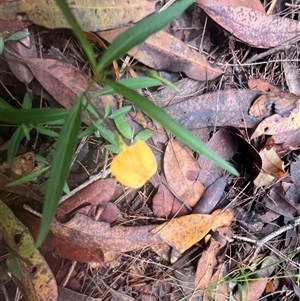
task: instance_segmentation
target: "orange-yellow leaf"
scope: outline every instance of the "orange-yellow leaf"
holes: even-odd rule
[[[155,157],[153,153],[145,141],[139,140],[134,145],[127,147],[118,154],[113,160],[111,164],[111,172],[121,184],[133,188],[139,188],[144,185],[146,181],[150,179],[157,170],[157,163]]]

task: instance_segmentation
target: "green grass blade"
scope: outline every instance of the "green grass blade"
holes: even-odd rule
[[[9,166],[12,166],[14,159],[16,155],[21,141],[25,136],[24,132],[22,128],[23,127],[18,127],[13,134],[9,142],[8,148],[8,152],[7,159]]]
[[[45,109],[5,109],[1,110],[0,121],[12,124],[45,124],[63,119],[67,116],[69,110],[65,109],[53,109],[47,108]]]
[[[195,151],[205,156],[221,167],[225,169],[231,173],[238,176],[238,171],[226,161],[217,155],[191,132],[182,126],[176,121],[172,118],[162,109],[158,107],[153,103],[146,98],[142,96],[136,92],[128,88],[123,86],[116,82],[106,79],[105,82],[109,85],[116,91],[130,101],[140,109],[152,118],[157,121],[163,126],[170,131],[179,139],[190,147]]]
[[[70,25],[75,35],[79,41],[86,54],[88,59],[94,70],[96,70],[97,63],[96,62],[93,52],[92,48],[89,43],[81,27],[71,11],[68,5],[66,0],[55,0],[56,3],[59,8]]]
[[[41,169],[27,175],[22,177],[22,178],[16,180],[11,182],[4,186],[7,187],[11,187],[23,184],[28,182],[38,177],[47,171],[50,167],[51,166],[48,166]]]
[[[140,77],[136,78],[127,78],[119,80],[118,83],[119,83],[133,90],[152,87],[156,86],[160,86],[162,84],[159,80],[147,77]],[[100,96],[117,94],[111,87],[107,86],[105,86],[101,91],[97,92],[93,95],[93,98],[100,97]]]
[[[62,195],[62,193],[69,171],[76,145],[77,137],[80,127],[81,122],[82,106],[81,98],[76,101],[76,103],[70,111],[66,119],[58,140],[56,148],[53,154],[53,161],[51,166],[43,210],[41,225],[36,243],[37,247],[41,245],[45,238],[49,230],[57,208],[58,203]]]
[[[106,67],[111,64],[114,60],[118,59],[123,55],[129,51],[129,50],[145,41],[149,36],[159,31],[165,27],[173,20],[177,17],[191,5],[196,1],[194,0],[181,0],[173,5],[168,9],[164,11],[159,13],[155,13],[145,18],[141,21],[118,36],[107,49],[102,56],[98,65],[96,75],[101,74]]]
[[[27,92],[24,97],[22,107],[24,109],[31,109],[32,107],[32,100],[28,92]]]
[[[0,97],[0,109],[12,109],[14,108],[5,101],[5,100]],[[0,115],[1,117],[1,113]]]
[[[112,114],[107,118],[113,119],[124,115],[128,113],[132,108],[132,106],[125,106],[123,107],[112,112]]]

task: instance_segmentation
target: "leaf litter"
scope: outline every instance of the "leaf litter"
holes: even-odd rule
[[[299,68],[299,41],[293,40],[293,46],[286,42],[299,36],[299,22],[294,16],[294,8],[287,5],[285,12],[277,6],[275,14],[267,14],[260,1],[199,1],[191,10],[191,16],[200,23],[190,22],[192,28],[179,28],[180,18],[163,31],[149,38],[144,44],[127,53],[138,61],[137,75],[142,74],[144,65],[163,71],[164,76],[171,76],[170,72],[180,72],[181,79],[176,85],[182,90],[178,93],[164,87],[139,92],[147,94],[175,119],[198,135],[217,153],[239,169],[242,177],[234,178],[200,155],[192,152],[144,116],[142,126],[158,130],[153,136],[160,171],[150,180],[155,188],[147,184],[140,191],[125,189],[112,178],[101,179],[83,188],[60,205],[50,234],[41,249],[58,282],[58,292],[62,291],[60,279],[70,273],[71,277],[66,279],[67,287],[80,291],[78,299],[91,294],[95,300],[199,300],[226,300],[231,296],[245,300],[258,300],[277,291],[280,301],[284,296],[283,288],[288,288],[292,296],[299,295],[294,275],[298,262],[294,252],[297,248],[298,234],[296,228],[279,234],[268,241],[268,235],[294,221],[299,213],[299,149],[300,145],[299,94],[297,75]],[[84,56],[73,40],[68,40],[64,34],[51,38],[65,47],[70,53],[59,52],[55,59],[32,57],[21,51],[16,55],[6,54],[12,73],[29,87],[43,87],[49,94],[52,102],[70,109],[78,94],[83,92],[90,81],[92,72],[86,65]],[[9,180],[8,175],[2,175],[1,197],[13,208],[12,201],[16,194],[38,201],[43,196],[42,177],[28,185],[21,184],[18,189],[3,187]],[[119,17],[118,24],[102,25],[84,22],[85,30],[97,32],[99,27],[114,30],[97,34],[109,42],[124,28],[119,29],[119,24],[129,25],[127,19]],[[92,100],[94,106],[103,114],[107,100],[114,109],[121,103],[114,97],[106,96]],[[89,168],[82,159],[82,174],[71,174],[75,187],[100,168]],[[250,259],[253,252],[249,238],[266,239],[265,248],[257,255],[254,267]],[[40,219],[21,215],[15,210],[16,216],[26,224],[35,238]],[[37,19],[36,15],[28,13],[30,21],[53,28],[62,26],[54,20]],[[269,256],[274,256],[275,268],[263,272]],[[116,77],[122,74],[129,76],[132,72],[121,70],[115,65]],[[253,65],[244,64],[247,60],[256,59],[258,54],[263,58]],[[93,136],[88,143],[98,145],[104,142]],[[141,129],[140,125],[132,123],[135,133]],[[228,32],[238,39],[233,43],[228,37]],[[33,285],[31,300],[38,296]],[[57,57],[66,55],[69,59],[57,61]],[[194,33],[204,38],[194,40]],[[278,47],[269,51],[256,49]],[[101,90],[101,85],[95,85],[95,91]],[[136,20],[152,12],[148,10]],[[86,156],[90,164],[95,158]],[[190,39],[194,49],[187,47]],[[32,75],[40,85],[33,84]],[[129,8],[122,4],[122,12]],[[70,270],[72,260],[75,270]],[[0,4],[3,11],[5,0]],[[85,263],[91,264],[87,270]],[[288,262],[288,272],[284,271]],[[131,61],[126,64],[131,68]]]

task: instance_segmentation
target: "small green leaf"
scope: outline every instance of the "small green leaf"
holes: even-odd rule
[[[119,80],[118,83],[122,84],[123,85],[134,90],[145,88],[147,88],[161,85],[161,81],[152,78],[146,77],[138,77],[136,78],[127,78]],[[103,89],[97,92],[93,95],[93,98],[100,97],[100,96],[117,94],[117,92],[109,86],[105,86]]]
[[[129,112],[131,110],[132,106],[126,106],[124,107],[123,107],[119,109],[112,112],[112,113],[109,117],[110,119],[114,119],[120,116],[122,116]]]
[[[99,118],[99,115],[97,111],[96,110],[86,98],[86,97],[81,98],[83,99],[82,104],[83,102],[83,107],[95,116],[95,117]]]
[[[41,169],[27,175],[22,177],[21,178],[11,182],[4,186],[7,187],[11,187],[23,184],[29,182],[38,177],[44,173],[48,170],[49,170],[50,166],[48,166]]]
[[[39,125],[38,126],[34,126],[35,129],[41,134],[47,136],[54,137],[58,138],[59,136],[59,134],[58,133],[43,126]]]
[[[119,116],[119,117],[114,118],[114,123],[115,121],[116,126],[119,131],[124,137],[128,139],[132,139],[133,135],[133,134],[132,130],[130,126],[123,116]]]
[[[108,100],[105,105],[105,114],[104,119],[107,118],[110,113],[111,109],[110,103]]]
[[[25,32],[19,31],[21,32],[17,32],[11,35],[7,38],[6,37],[5,41],[18,41],[24,38],[29,36],[30,34],[29,32]]]
[[[29,134],[31,130],[31,127],[30,129],[24,124],[23,124],[19,127],[21,127],[24,133],[24,137],[25,136],[27,141],[30,141],[30,136]]]
[[[134,138],[134,142],[141,140],[146,141],[152,136],[153,132],[151,130],[147,129],[146,130],[140,131]]]
[[[2,36],[0,36],[0,56],[3,52],[4,48],[4,40]]]
[[[12,109],[14,108],[10,105],[4,100],[0,97],[0,109]]]
[[[12,124],[47,124],[51,122],[59,121],[65,118],[70,111],[66,109],[54,109],[46,108],[44,109],[26,109],[28,110],[20,109],[6,109],[1,111],[0,117],[0,121]]]
[[[8,269],[9,272],[20,281],[22,280],[22,275],[21,268],[19,260],[13,253],[9,253],[9,254],[6,259],[6,265]]]
[[[14,160],[18,150],[19,146],[20,143],[25,136],[22,127],[18,127],[13,134],[9,142],[8,148],[8,152],[7,159],[9,166],[12,166]],[[1,113],[0,115],[2,115]]]
[[[120,150],[119,146],[110,144],[111,145],[106,145],[105,148],[113,153],[114,153],[118,154],[120,151]]]
[[[164,127],[172,132],[175,136],[194,150],[203,155],[231,173],[238,176],[238,171],[226,161],[217,155],[205,144],[201,141],[190,131],[185,128],[172,118],[162,109],[158,107],[152,102],[145,97],[142,96],[135,91],[123,86],[116,82],[112,81],[108,79],[105,79],[105,82],[131,102],[143,111],[149,116],[160,123]]]
[[[31,109],[32,107],[32,101],[29,93],[27,92],[26,92],[24,97],[23,100],[22,108],[25,109]]]
[[[50,165],[49,164],[45,158],[38,154],[35,154],[34,156],[35,160],[37,163],[41,163],[46,165]]]
[[[68,184],[67,183],[66,181],[63,188],[63,192],[66,194],[69,194],[70,193],[70,189]]]
[[[81,97],[80,99],[79,97],[67,116],[65,122],[58,139],[56,148],[53,154],[53,160],[50,171],[50,174],[47,187],[44,204],[40,230],[36,242],[37,248],[41,245],[45,238],[48,232],[56,211],[58,203],[62,195],[63,190],[69,171],[76,145],[78,133],[80,128],[81,121],[82,105]]]
[[[95,124],[95,125],[103,138],[112,144],[116,144],[115,138],[115,134],[111,131],[105,128],[106,127],[99,126]]]

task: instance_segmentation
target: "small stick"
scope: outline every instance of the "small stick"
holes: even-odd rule
[[[292,229],[300,224],[300,216],[295,219],[295,220],[288,224],[280,228],[261,239],[259,240],[253,239],[246,237],[235,235],[234,234],[233,238],[237,239],[254,244],[256,247],[256,249],[253,255],[250,259],[250,262],[252,262],[258,254],[263,245],[264,245],[275,237],[287,231]]]

